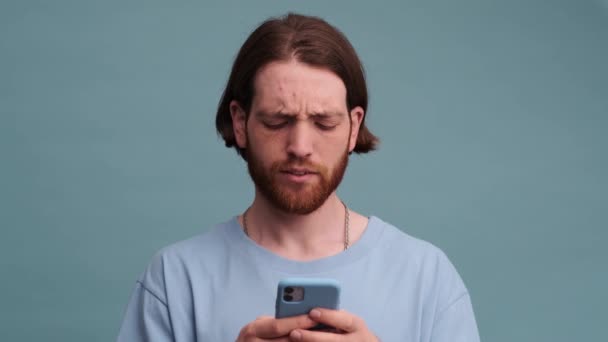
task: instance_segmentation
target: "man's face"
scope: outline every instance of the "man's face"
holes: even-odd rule
[[[259,192],[275,207],[287,213],[308,214],[320,207],[339,185],[346,169],[349,153],[354,148],[360,123],[364,114],[361,108],[357,107],[349,112],[346,106],[346,89],[341,79],[329,70],[313,67],[293,60],[286,62],[273,62],[260,69],[254,81],[255,93],[248,118],[245,122],[245,114],[235,101],[230,105],[238,146],[245,149],[249,172]]]

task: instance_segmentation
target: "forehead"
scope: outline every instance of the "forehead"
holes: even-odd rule
[[[346,89],[342,80],[330,70],[309,65],[293,60],[288,61],[272,62],[260,69],[254,81],[255,94],[251,106],[259,110],[272,111],[281,111],[293,114],[308,114],[328,111],[341,112],[346,112]]]

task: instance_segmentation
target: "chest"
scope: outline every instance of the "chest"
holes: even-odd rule
[[[371,279],[365,275],[345,277],[338,272],[332,275],[328,274],[324,275],[338,280],[341,285],[340,308],[363,318],[370,330],[383,341],[423,341],[432,327],[429,310],[414,282],[403,281],[389,277],[378,277]],[[284,275],[276,274],[271,276],[226,280],[201,286],[193,285],[192,314],[190,318],[196,341],[234,341],[243,327],[260,316],[274,316],[277,283]]]

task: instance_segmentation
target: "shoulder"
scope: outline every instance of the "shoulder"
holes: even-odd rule
[[[383,232],[378,240],[380,248],[374,249],[375,259],[378,267],[383,267],[383,281],[387,281],[395,288],[400,288],[403,295],[399,299],[391,297],[394,302],[401,301],[410,305],[420,312],[425,322],[429,322],[429,334],[442,341],[479,341],[471,305],[469,293],[455,266],[440,248],[429,242],[412,236],[394,226],[375,217],[377,228]],[[400,292],[392,290],[391,295]],[[385,260],[383,265],[380,260]]]
[[[467,292],[464,284],[455,267],[446,254],[438,247],[430,242],[414,237],[393,225],[382,220],[376,217],[370,217],[370,224],[378,225],[374,228],[382,231],[378,239],[378,248],[375,249],[375,253],[379,253],[384,260],[391,260],[397,272],[401,272],[409,274],[416,273],[419,281],[425,286],[432,288],[440,292],[449,289],[449,296],[458,296]]]
[[[371,216],[369,220],[369,228],[379,231],[377,242],[390,253],[393,253],[409,260],[416,261],[428,260],[445,261],[447,258],[441,249],[429,242],[413,236],[398,228],[392,224],[384,221],[376,216]]]
[[[166,261],[177,262],[190,262],[201,261],[225,250],[228,243],[227,237],[233,228],[236,220],[232,219],[225,222],[213,226],[209,229],[190,238],[173,243],[159,250],[155,255],[154,259],[162,259]]]
[[[184,240],[176,242],[160,249],[153,256],[144,271],[139,277],[138,282],[145,288],[154,293],[164,293],[169,286],[168,282],[183,282],[185,278],[189,277],[192,271],[199,273],[209,273],[214,272],[216,267],[222,267],[222,260],[225,260],[224,256],[228,253],[229,244],[226,236],[231,228],[231,224],[234,224],[234,219],[229,221],[216,225],[206,231]]]

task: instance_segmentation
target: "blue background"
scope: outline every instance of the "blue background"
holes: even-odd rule
[[[214,112],[235,54],[250,31],[265,18],[291,10],[322,16],[345,32],[359,52],[367,70],[371,99],[367,122],[383,143],[378,153],[354,157],[339,193],[352,208],[365,214],[373,214],[441,247],[455,263],[471,292],[483,341],[606,341],[607,306],[608,140],[608,1],[522,1],[346,1],[1,1],[0,5],[0,341],[107,341],[115,338],[133,283],[156,249],[194,235],[244,210],[254,194],[243,162],[219,140],[214,130]]]

